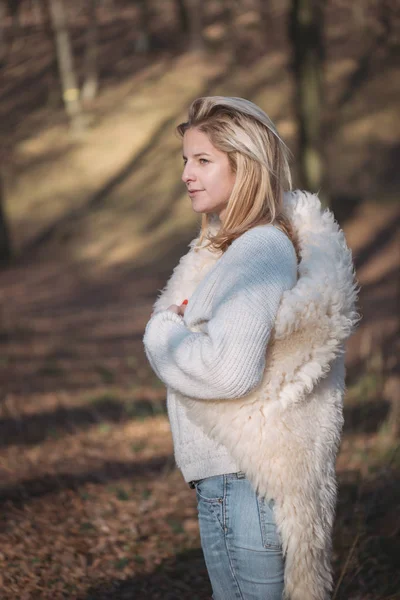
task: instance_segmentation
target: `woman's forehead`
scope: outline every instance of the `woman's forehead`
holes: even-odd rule
[[[183,137],[183,143],[184,153],[188,152],[192,155],[209,153],[207,154],[216,154],[220,152],[212,143],[206,134],[194,128],[191,128],[186,131]]]

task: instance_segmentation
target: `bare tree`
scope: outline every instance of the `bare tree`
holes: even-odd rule
[[[2,1],[5,5],[8,12],[11,17],[12,21],[12,27],[14,31],[19,27],[19,15],[22,3],[22,0],[2,0]]]
[[[66,111],[70,119],[71,127],[77,132],[83,130],[83,118],[78,83],[74,68],[73,59],[69,34],[67,26],[67,21],[64,8],[63,0],[49,0],[49,6],[53,29],[55,38],[58,63],[63,94],[63,99]]]
[[[0,263],[3,264],[7,263],[11,259],[12,251],[9,230],[4,207],[5,196],[5,192],[3,174],[0,168]]]
[[[193,50],[204,50],[204,42],[202,34],[202,24],[203,18],[202,4],[201,0],[185,0],[186,8],[189,19],[189,25],[190,45]]]
[[[272,47],[275,43],[276,39],[279,34],[279,29],[277,30],[277,22],[276,16],[280,9],[274,0],[258,0],[258,9],[262,22],[264,38],[268,41]]]
[[[321,188],[324,181],[324,164],[321,139],[321,112],[323,104],[323,73],[324,55],[323,32],[323,15],[322,0],[292,0],[289,24],[289,35],[292,47],[292,61],[296,88],[295,95],[295,107],[297,116],[299,135],[299,168],[300,186],[315,192],[319,191],[323,204],[328,205],[326,190]]]
[[[187,5],[185,0],[175,0],[176,7],[179,19],[181,25],[181,29],[184,34],[188,34],[190,30],[190,19]]]
[[[31,8],[33,17],[36,24],[37,25],[41,24],[43,19],[42,10],[42,4],[40,0],[31,0]]]
[[[139,33],[136,41],[135,48],[137,52],[143,53],[147,52],[150,48],[150,31],[151,15],[150,8],[148,0],[138,0],[139,18]]]
[[[97,49],[97,38],[98,34],[97,17],[97,0],[88,0],[88,26],[86,36],[86,46],[84,70],[85,76],[81,92],[81,97],[84,102],[92,100],[96,97],[98,89]]]
[[[236,20],[240,13],[240,3],[236,0],[223,0],[223,4],[224,10],[227,33],[227,45],[230,50],[231,54],[231,61],[235,61],[239,58],[240,46],[240,42],[239,31],[237,27]]]
[[[11,50],[14,40],[20,27],[19,22],[19,16],[22,0],[0,0],[0,65],[6,62],[8,54]],[[9,15],[11,19],[11,28],[8,30],[5,23],[7,15]]]
[[[7,8],[4,2],[0,1],[0,67],[6,62],[7,48],[6,30],[5,23],[7,12]]]
[[[388,434],[394,439],[399,439],[400,433],[400,369],[399,360],[397,357],[397,364],[388,375],[385,383],[384,392],[384,397],[390,404],[390,410],[388,418]]]

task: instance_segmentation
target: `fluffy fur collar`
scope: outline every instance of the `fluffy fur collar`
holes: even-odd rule
[[[297,284],[284,294],[278,313],[272,338],[268,347],[265,373],[261,385],[246,397],[235,400],[203,401],[178,396],[179,401],[185,405],[188,417],[209,435],[225,445],[260,495],[274,498],[277,523],[281,535],[285,557],[285,598],[292,600],[326,600],[332,587],[330,559],[331,535],[336,497],[335,463],[343,421],[342,404],[345,389],[344,344],[355,328],[359,319],[355,306],[358,292],[351,253],[343,235],[330,210],[322,211],[318,197],[302,191],[285,193],[285,209],[298,235],[301,255]],[[180,261],[167,285],[155,304],[155,311],[161,310],[190,296],[218,257],[206,248],[195,251],[196,239],[191,242],[190,251]]]

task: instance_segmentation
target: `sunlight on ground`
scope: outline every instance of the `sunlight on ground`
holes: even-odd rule
[[[191,100],[201,94],[228,94],[249,97],[264,108],[275,121],[281,134],[291,146],[294,142],[296,130],[294,121],[291,117],[293,90],[288,71],[288,57],[282,52],[271,52],[255,61],[251,69],[230,64],[226,53],[207,59],[195,53],[175,59],[164,59],[111,90],[105,90],[104,97],[110,96],[107,117],[103,115],[80,141],[69,138],[62,127],[53,128],[36,138],[23,141],[17,150],[17,167],[21,172],[11,186],[7,204],[14,231],[14,241],[17,248],[38,235],[46,226],[59,221],[55,237],[75,261],[84,261],[96,274],[117,265],[146,264],[152,254],[155,259],[162,251],[163,241],[176,235],[190,236],[189,230],[195,233],[198,219],[190,210],[190,204],[180,180],[181,170],[180,142],[174,132],[175,125],[185,118],[186,109]],[[358,185],[367,188],[374,171],[361,167],[366,156],[353,148],[365,142],[367,148],[372,139],[383,144],[392,140],[396,132],[394,106],[388,106],[370,114],[355,115],[335,131],[335,139],[344,148],[334,159],[336,180],[340,186],[350,163],[358,172]],[[331,66],[328,81],[344,78],[352,66],[345,60]],[[112,95],[120,101],[111,103]]]
[[[58,159],[34,166],[23,173],[12,189],[9,202],[11,219],[15,221],[17,246],[36,235],[45,225],[67,216],[65,224],[59,227],[61,244],[64,238],[80,242],[67,245],[75,260],[87,262],[94,273],[116,265],[131,264],[144,265],[163,252],[163,241],[192,230],[195,235],[198,219],[192,212],[181,180],[181,144],[173,129],[186,115],[186,109],[191,100],[203,92],[214,78],[221,79],[205,93],[249,96],[265,107],[277,123],[287,140],[294,136],[294,122],[286,116],[290,108],[291,87],[287,72],[287,59],[282,52],[268,54],[255,63],[252,69],[228,66],[225,54],[212,61],[190,54],[172,62],[168,70],[140,83],[138,93],[130,93],[99,125],[90,130],[82,140],[74,142],[54,131],[46,133],[47,143],[56,142],[54,151],[67,152]],[[40,138],[22,143],[20,148],[21,160],[38,159],[47,147]],[[84,204],[108,185],[107,199],[95,199],[89,211]],[[76,217],[68,218],[70,211],[78,211]],[[17,228],[19,219],[24,228]],[[28,206],[31,214],[27,220]]]
[[[139,94],[132,94],[119,106],[115,106],[114,113],[91,130],[82,141],[71,143],[63,128],[48,134],[46,148],[41,141],[29,140],[21,144],[22,160],[26,161],[29,156],[34,157],[50,150],[48,146],[58,136],[59,140],[53,151],[67,151],[59,160],[51,162],[51,153],[47,161],[23,172],[13,184],[9,194],[8,205],[11,220],[24,219],[26,223],[23,235],[30,237],[47,223],[61,217],[72,208],[82,206],[89,197],[100,190],[121,169],[143,151],[154,134],[167,123],[168,137],[172,139],[174,122],[185,110],[190,101],[202,92],[209,78],[213,78],[224,70],[224,64],[213,61],[200,61],[198,56],[189,54],[175,60],[169,69],[154,80],[150,80],[147,85],[141,84]],[[26,216],[31,207],[35,210],[30,213],[30,221],[26,222]],[[23,239],[19,237],[18,242],[22,243]]]
[[[384,143],[392,141],[394,136],[400,136],[400,125],[397,117],[398,113],[394,107],[388,107],[356,118],[343,129],[342,138],[345,143],[357,141],[358,144],[360,139],[370,140],[368,141],[377,140]]]

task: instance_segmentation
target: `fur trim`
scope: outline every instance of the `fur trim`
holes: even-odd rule
[[[246,474],[259,495],[274,498],[277,524],[282,540],[285,557],[285,598],[289,600],[327,600],[332,586],[331,560],[331,536],[336,498],[335,462],[343,423],[342,405],[345,388],[344,343],[354,330],[360,318],[355,308],[358,291],[351,254],[341,230],[328,209],[322,212],[318,196],[296,190],[284,195],[284,206],[299,238],[301,260],[297,284],[283,296],[267,353],[266,367],[262,383],[247,396],[234,400],[200,401],[177,395],[186,408],[188,417],[208,435],[227,447],[232,457]],[[218,257],[206,248],[194,251],[198,239],[191,241],[191,250],[180,261],[155,306],[156,311],[164,309],[185,297],[189,298]]]

